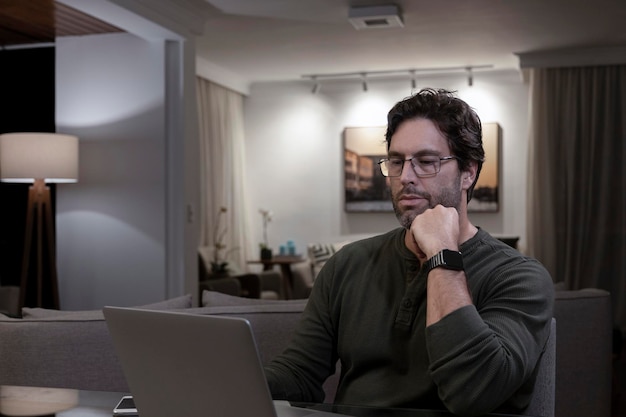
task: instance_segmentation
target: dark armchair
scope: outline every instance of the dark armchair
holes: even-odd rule
[[[271,299],[280,299],[284,298],[283,292],[282,277],[280,273],[276,271],[264,271],[260,273],[253,273],[235,274],[223,277],[215,277],[209,271],[207,263],[199,252],[198,261],[199,259],[199,294],[201,295],[203,290],[209,290],[235,296],[250,298]]]

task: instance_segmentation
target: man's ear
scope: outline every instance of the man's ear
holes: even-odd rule
[[[471,161],[468,166],[461,174],[462,181],[462,185],[464,189],[469,189],[475,182],[478,170],[478,165],[475,161]]]

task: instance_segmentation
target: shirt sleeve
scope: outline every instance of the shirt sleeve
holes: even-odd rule
[[[473,294],[474,304],[460,308],[426,329],[427,350],[429,355],[431,376],[438,388],[439,397],[450,411],[462,415],[477,415],[491,412],[515,394],[532,377],[549,335],[553,302],[553,286],[549,274],[538,262],[526,259],[522,263],[494,274],[488,291]]]
[[[280,400],[321,403],[324,399],[323,383],[330,375],[334,374],[337,356],[333,343],[335,338],[331,324],[333,322],[329,316],[328,295],[324,276],[330,268],[329,261],[318,276],[308,302],[293,338],[285,351],[269,363],[265,368],[265,373],[273,399]]]

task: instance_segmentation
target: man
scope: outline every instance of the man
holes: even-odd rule
[[[387,142],[388,157],[380,162],[382,172],[388,179],[396,215],[402,227],[385,234],[344,246],[320,271],[296,335],[287,349],[266,368],[268,383],[275,399],[317,402],[323,401],[322,382],[334,372],[336,360],[341,362],[341,379],[334,402],[343,404],[417,408],[446,408],[459,415],[477,415],[493,411],[520,412],[528,405],[535,378],[535,369],[549,334],[552,315],[553,286],[549,274],[537,261],[525,257],[472,224],[467,216],[467,206],[479,175],[484,157],[480,119],[467,104],[446,90],[425,89],[393,106],[388,115]]]

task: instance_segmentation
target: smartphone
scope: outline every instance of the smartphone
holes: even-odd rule
[[[138,416],[137,410],[132,396],[123,396],[119,402],[113,410],[113,416]]]

